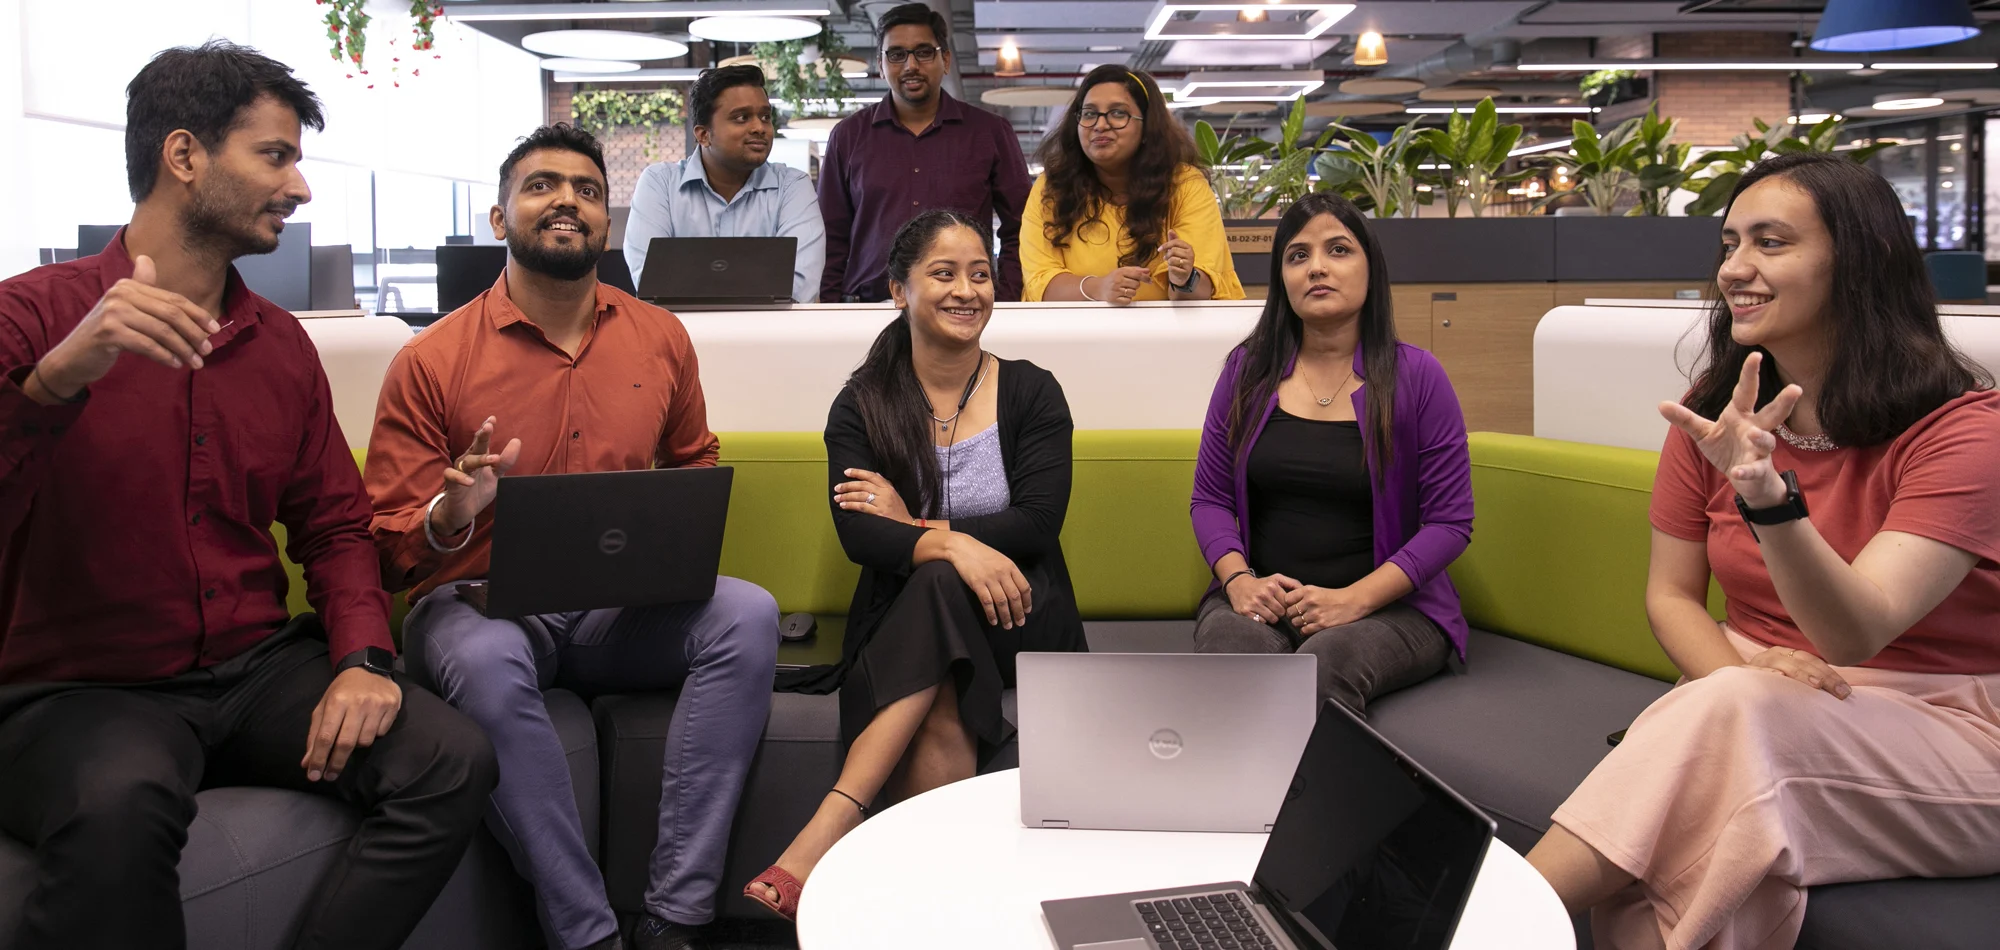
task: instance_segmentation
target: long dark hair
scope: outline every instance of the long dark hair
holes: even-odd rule
[[[1036,157],[1044,165],[1043,194],[1047,205],[1044,232],[1052,247],[1063,248],[1079,230],[1097,218],[1112,196],[1100,180],[1080,141],[1077,124],[1087,94],[1099,84],[1121,84],[1141,107],[1141,140],[1128,170],[1124,225],[1131,240],[1131,249],[1120,257],[1120,266],[1143,266],[1164,242],[1173,211],[1176,177],[1183,166],[1204,167],[1191,136],[1166,106],[1159,88],[1149,73],[1106,64],[1087,73],[1057,128],[1044,138]],[[1116,248],[1116,234],[1110,240]]]
[[[938,517],[941,494],[941,477],[929,422],[933,409],[914,370],[911,318],[907,308],[878,334],[861,364],[846,382],[855,398],[877,466],[917,517]],[[894,238],[888,260],[888,278],[907,287],[912,270],[946,230],[958,227],[970,229],[992,253],[986,229],[966,215],[954,211],[934,210],[922,213],[902,226]]]
[[[1273,240],[1267,300],[1256,326],[1240,345],[1243,352],[1228,419],[1228,442],[1235,456],[1247,451],[1251,428],[1297,356],[1303,339],[1303,322],[1293,309],[1284,280],[1284,250],[1305,226],[1319,215],[1332,215],[1352,232],[1367,260],[1369,286],[1359,314],[1359,342],[1363,355],[1365,423],[1372,436],[1377,483],[1386,479],[1392,457],[1392,426],[1399,357],[1387,261],[1356,204],[1333,193],[1315,192],[1295,201],[1277,223]]]
[[[1950,344],[1944,334],[1934,292],[1903,208],[1891,186],[1877,173],[1840,155],[1800,152],[1762,162],[1741,178],[1731,196],[1731,204],[1755,183],[1781,177],[1801,188],[1812,200],[1833,242],[1832,288],[1822,323],[1832,355],[1816,402],[1818,418],[1828,437],[1841,446],[1860,447],[1890,442],[1924,416],[1965,392],[1992,388],[1992,376]],[[1783,389],[1770,352],[1734,342],[1727,297],[1712,285],[1706,352],[1695,368],[1683,405],[1707,418],[1716,418],[1728,404],[1746,358],[1752,351],[1764,353],[1758,405],[1767,403]],[[1726,258],[1718,254],[1717,272]]]

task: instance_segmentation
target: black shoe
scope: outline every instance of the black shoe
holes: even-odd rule
[[[632,950],[708,950],[709,944],[702,938],[699,928],[663,919],[648,913],[634,928],[632,936]]]
[[[625,950],[625,945],[619,933],[615,932],[610,936],[592,945],[585,950]]]

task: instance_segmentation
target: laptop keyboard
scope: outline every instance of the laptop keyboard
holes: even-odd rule
[[[1241,892],[1221,892],[1149,901],[1135,901],[1133,905],[1160,950],[1269,950],[1278,946],[1247,904]]]

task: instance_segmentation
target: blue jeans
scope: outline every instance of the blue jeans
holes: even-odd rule
[[[544,689],[566,688],[589,694],[680,688],[681,694],[666,742],[659,823],[645,903],[648,912],[684,925],[711,920],[734,814],[770,709],[778,636],[776,603],[762,587],[723,576],[709,601],[651,607],[597,610],[502,620],[488,619],[456,594],[457,584],[441,587],[415,605],[404,624],[408,673],[481,725],[491,740],[501,769],[488,820],[538,894],[540,914],[554,946],[574,950],[607,938],[618,930],[600,872],[586,849],[565,754],[540,695]]]

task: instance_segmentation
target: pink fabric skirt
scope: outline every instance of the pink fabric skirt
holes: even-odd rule
[[[1554,815],[1554,820],[1638,880],[1593,912],[1593,934],[1599,948],[1790,949],[1800,933],[1809,886],[1900,877],[1959,877],[2000,873],[2000,714],[1994,706],[2000,675],[1925,674],[1845,667],[1838,670],[1854,690],[1846,701],[1770,671],[1731,667],[1680,685],[1645,710],[1615,748]],[[1768,647],[1729,630],[1730,641],[1746,659]]]

